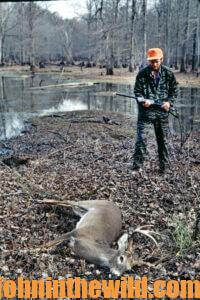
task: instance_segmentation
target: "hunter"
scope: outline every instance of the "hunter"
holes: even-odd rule
[[[139,170],[143,165],[144,160],[147,155],[147,140],[150,127],[154,128],[158,148],[159,166],[159,171],[162,175],[165,171],[166,167],[169,167],[170,158],[169,143],[168,139],[169,133],[169,126],[168,119],[170,106],[172,106],[177,92],[177,82],[174,74],[170,69],[163,65],[163,51],[159,48],[152,48],[147,51],[147,57],[148,65],[137,74],[134,89],[135,97],[142,99],[142,103],[138,103],[137,138],[136,136],[135,150],[133,156],[133,170]],[[151,100],[155,100],[159,98],[162,102],[160,111],[151,105]]]

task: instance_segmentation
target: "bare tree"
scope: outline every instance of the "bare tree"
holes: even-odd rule
[[[76,25],[76,20],[72,19],[73,20],[60,20],[59,31],[60,41],[60,45],[62,49],[63,57],[63,59],[67,61],[67,63],[73,64],[73,56],[72,52],[73,46],[73,36]]]
[[[200,14],[200,0],[197,0],[198,9],[197,10],[197,57],[196,66],[197,70],[199,66],[200,68],[200,16],[199,18]]]
[[[115,45],[115,34],[117,26],[118,16],[118,12],[120,0],[113,0],[112,3],[112,10],[111,17],[110,28],[108,28],[106,36],[106,48],[107,52],[106,67],[106,74],[108,75],[112,75],[114,74],[113,67],[114,69],[115,57],[114,49]]]
[[[142,31],[142,39],[143,43],[142,56],[142,61],[144,62],[146,58],[147,44],[147,26],[146,28],[147,20],[147,0],[142,0],[142,18],[143,22]]]
[[[174,15],[176,19],[175,29],[174,27],[175,37],[176,43],[174,44],[174,48],[173,61],[175,69],[178,70],[178,60],[179,44],[179,37],[180,21],[180,16],[179,11],[180,13],[179,6],[180,1],[178,0],[176,0],[175,3],[175,13]]]
[[[166,60],[167,65],[170,65],[171,57],[171,26],[168,24],[171,24],[171,13],[172,1],[165,0],[165,11],[166,9],[165,18],[165,44]]]
[[[20,18],[20,29],[19,33],[20,45],[20,60],[21,64],[23,64],[25,60],[25,49],[24,32],[24,23],[25,25],[24,21],[25,11],[24,3],[22,2],[20,2],[19,10],[18,11]]]
[[[13,10],[13,5],[8,3],[1,3],[0,1],[0,63],[3,64],[4,62],[4,51],[3,53],[5,39],[7,34],[8,34],[9,30],[13,29],[12,28],[12,26],[10,27],[8,26],[8,22],[11,14],[12,8]]]
[[[87,64],[88,68],[90,66],[91,56],[91,33],[92,35],[91,30],[91,25],[93,21],[94,18],[92,14],[93,2],[92,0],[87,0],[87,5],[86,3],[88,12],[86,19],[87,25],[87,34],[88,50],[88,60]]]
[[[200,3],[199,1],[195,1],[195,6],[196,10],[195,14],[196,14],[194,22],[192,22],[192,26],[193,25],[191,29],[192,33],[192,57],[191,70],[194,71],[198,69],[196,61],[197,63],[198,61],[198,25],[200,26],[200,24],[198,24],[199,21],[198,9],[199,9]]]
[[[186,52],[187,48],[188,34],[189,14],[189,0],[185,0],[184,7],[184,16],[185,14],[184,22],[183,33],[183,37],[181,47],[181,59],[180,72],[186,72]]]
[[[26,11],[26,15],[28,23],[28,28],[27,26],[28,34],[28,49],[29,47],[28,54],[29,58],[28,58],[30,65],[35,65],[36,61],[35,62],[36,50],[36,45],[37,27],[37,22],[39,17],[43,15],[43,11],[40,8],[34,1],[30,1],[27,6]]]
[[[130,54],[129,71],[132,72],[133,72],[134,58],[134,23],[136,12],[136,0],[132,0],[131,18],[131,23],[130,30],[131,34],[130,39]]]

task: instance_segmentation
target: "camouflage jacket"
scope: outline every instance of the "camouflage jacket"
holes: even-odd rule
[[[152,74],[151,68],[152,67],[148,66],[141,70],[137,75],[135,84],[134,91],[136,97],[142,97],[145,99],[149,99],[154,100],[159,99],[163,101],[168,101],[173,104],[175,98],[177,94],[177,82],[173,72],[165,66],[161,65],[159,73],[159,81],[155,80]],[[158,111],[154,108],[144,108],[143,105],[139,104],[139,117],[146,118],[155,117],[155,115],[167,116],[169,114],[164,111]]]

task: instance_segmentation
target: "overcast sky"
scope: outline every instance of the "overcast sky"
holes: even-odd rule
[[[56,1],[45,1],[41,2],[42,7],[47,6],[50,11],[52,12],[56,12],[61,16],[64,18],[69,18],[78,17],[86,13],[86,0],[63,0],[60,0]],[[154,3],[158,0],[149,0],[147,1],[148,7],[151,7],[153,2]]]
[[[52,1],[46,2],[49,10],[52,12],[56,12],[64,18],[69,18],[78,17],[86,12],[86,0],[66,0],[64,1]]]

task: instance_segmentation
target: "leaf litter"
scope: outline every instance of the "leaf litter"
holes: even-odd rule
[[[77,220],[70,209],[57,207],[43,206],[37,203],[38,199],[50,198],[54,199],[83,200],[106,199],[113,201],[121,208],[123,219],[123,232],[127,231],[131,233],[136,227],[151,224],[153,229],[162,235],[157,238],[160,248],[152,250],[152,245],[147,239],[136,236],[134,240],[136,257],[155,263],[158,267],[152,268],[142,266],[135,268],[126,275],[139,276],[147,276],[150,281],[158,279],[200,279],[200,227],[198,222],[200,213],[199,205],[200,159],[199,149],[200,143],[200,131],[192,132],[180,153],[178,136],[171,137],[171,141],[175,155],[170,169],[163,176],[159,175],[155,143],[150,146],[149,158],[145,163],[144,169],[140,172],[133,172],[129,166],[133,152],[136,127],[135,121],[132,117],[114,113],[79,111],[33,119],[29,130],[24,134],[5,142],[12,151],[12,154],[1,156],[0,163],[0,232],[1,236],[0,245],[0,275],[6,278],[15,279],[19,276],[31,279],[36,278],[45,278],[49,276],[53,278],[80,277],[87,279],[108,279],[112,278],[108,270],[88,263],[74,256],[71,250],[66,246],[56,251],[38,250],[42,245],[71,230],[76,226]]]

